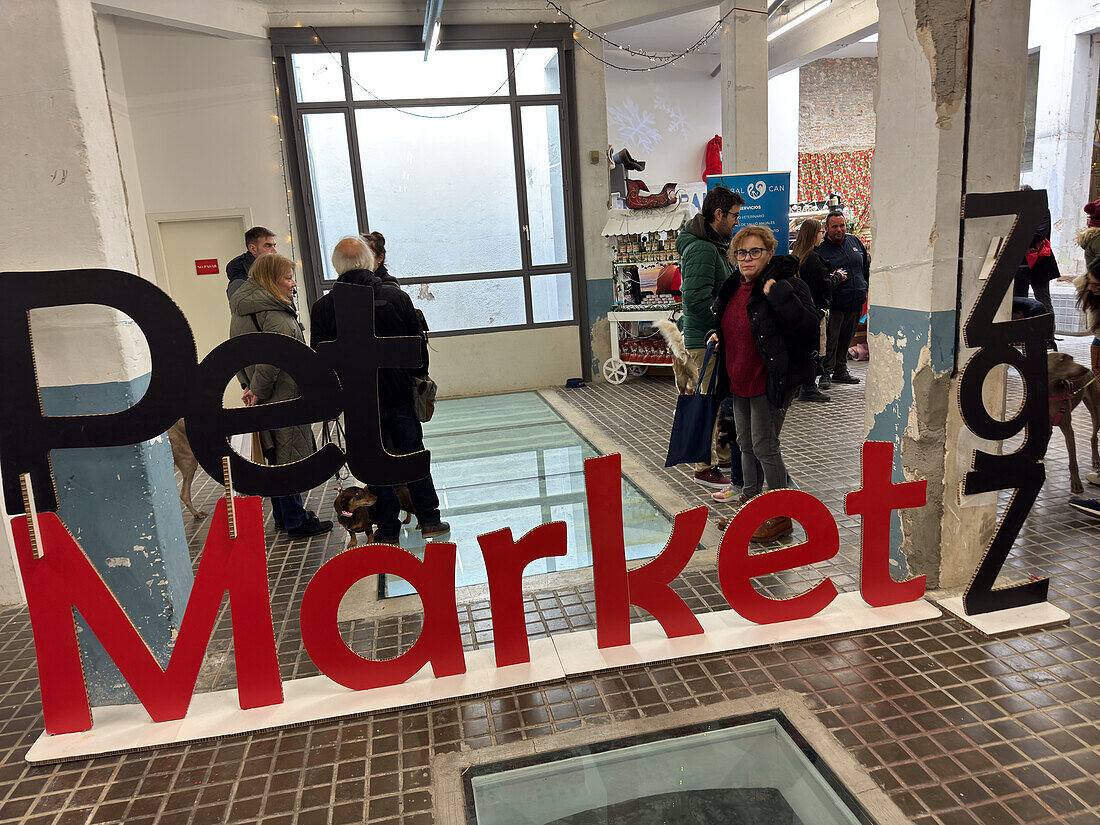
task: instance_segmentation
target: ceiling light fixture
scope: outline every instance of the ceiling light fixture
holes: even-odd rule
[[[824,0],[806,11],[790,20],[766,36],[769,43],[781,35],[826,10],[831,4],[833,0]]]
[[[425,62],[429,59],[430,55],[439,45],[441,34],[441,16],[443,0],[429,0],[425,12],[425,19],[422,36],[425,48],[424,55]]]

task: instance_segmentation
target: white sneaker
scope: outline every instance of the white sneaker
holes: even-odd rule
[[[1087,482],[1091,484],[1096,486],[1100,486],[1100,472],[1096,471],[1091,472],[1087,473],[1086,478]]]

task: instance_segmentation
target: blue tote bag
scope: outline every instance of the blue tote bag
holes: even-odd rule
[[[665,467],[669,467],[684,463],[704,463],[710,461],[713,433],[719,405],[715,393],[717,382],[717,367],[713,373],[708,387],[704,393],[700,387],[710,359],[714,354],[714,345],[708,345],[694,394],[678,396],[677,403]]]

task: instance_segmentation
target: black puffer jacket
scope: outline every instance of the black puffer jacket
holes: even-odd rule
[[[807,285],[797,277],[799,267],[797,258],[787,255],[774,256],[753,287],[747,310],[756,345],[767,371],[766,396],[773,405],[782,406],[788,391],[808,382],[814,375],[813,360],[819,340],[819,316]],[[718,372],[718,399],[729,395],[729,380],[725,365],[725,346],[721,320],[729,302],[741,283],[737,272],[722,285],[714,306],[722,367]],[[764,284],[773,278],[775,282],[768,294],[764,294]]]

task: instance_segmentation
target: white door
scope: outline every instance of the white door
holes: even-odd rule
[[[225,272],[227,262],[244,252],[244,217],[216,217],[200,219],[158,221],[159,232],[165,269],[165,277],[170,295],[189,322],[194,336],[199,361],[229,337],[230,312],[226,294],[227,278]],[[225,406],[240,407],[240,388],[233,380],[226,389]]]

